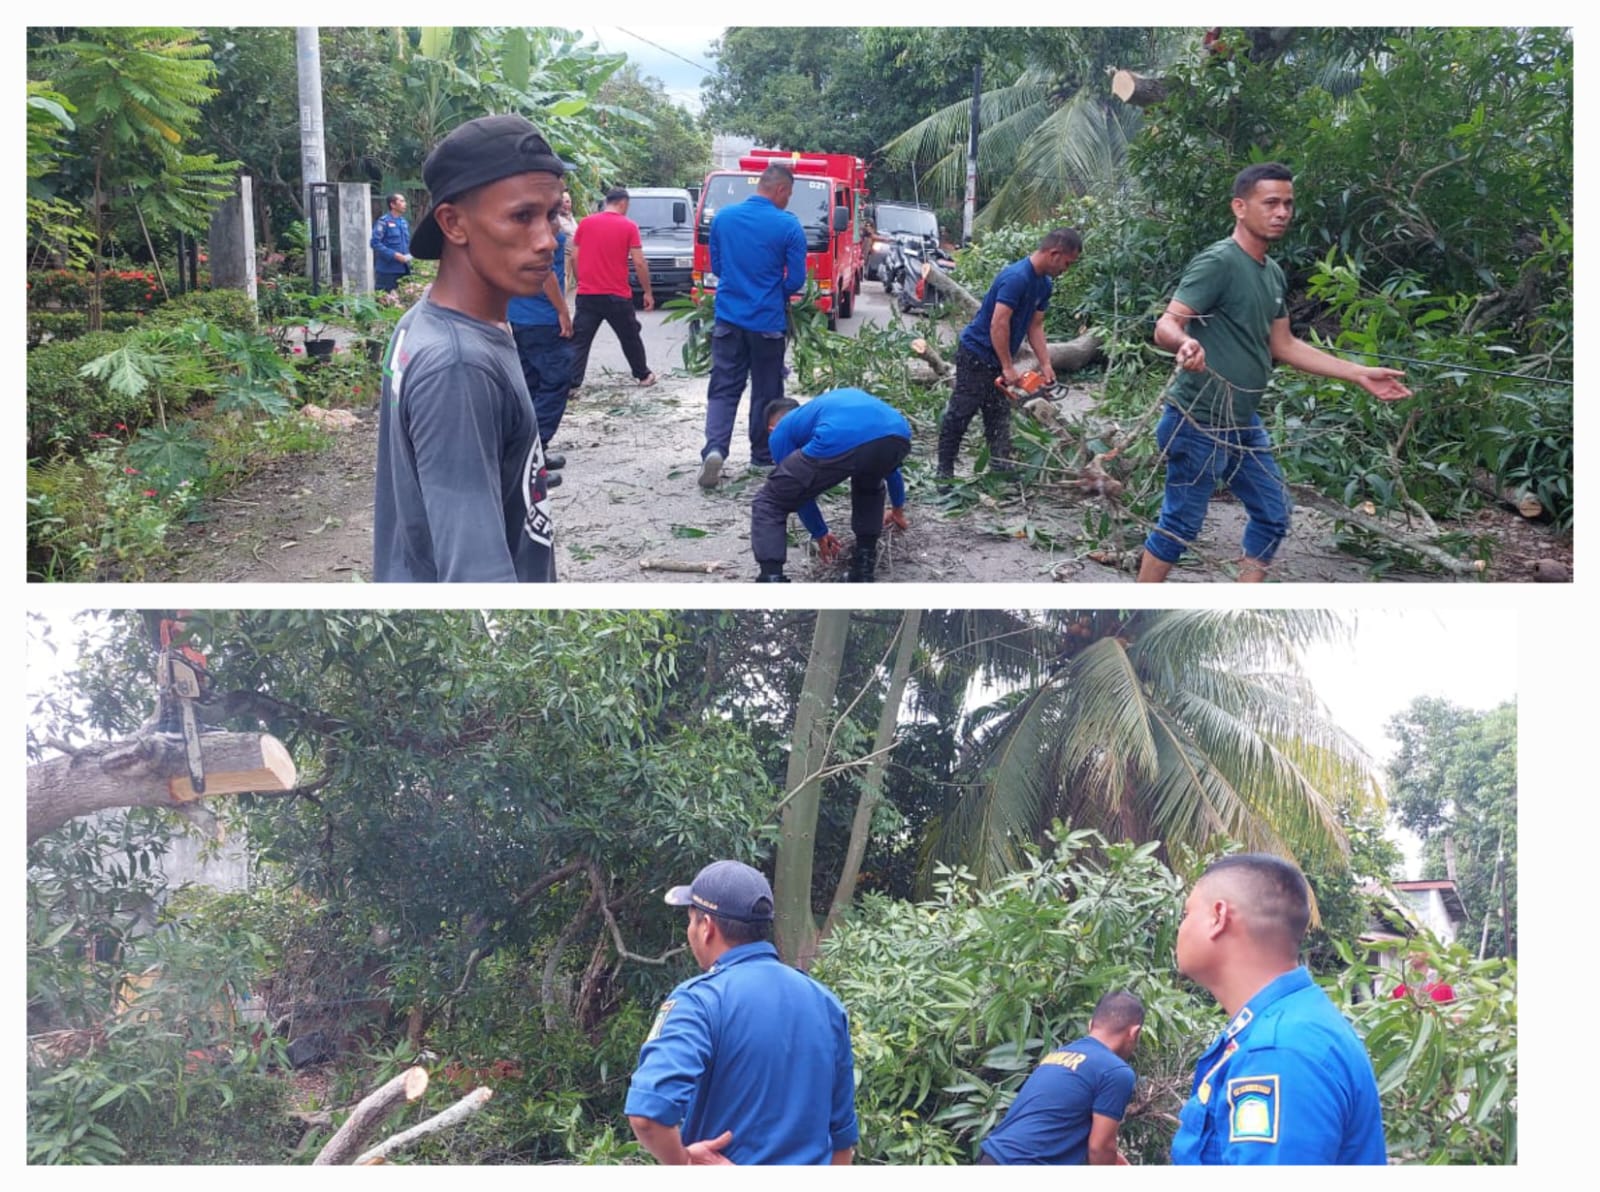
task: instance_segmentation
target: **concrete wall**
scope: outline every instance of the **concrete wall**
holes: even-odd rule
[[[222,204],[212,216],[207,247],[213,288],[242,288],[254,302],[257,298],[256,251],[254,235],[252,179],[248,175],[239,177],[236,193]]]
[[[344,292],[351,295],[371,295],[375,290],[374,262],[370,245],[371,233],[374,221],[371,210],[370,183],[338,183],[338,239],[341,249],[342,287]]]

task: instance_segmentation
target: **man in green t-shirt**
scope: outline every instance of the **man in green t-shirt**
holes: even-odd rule
[[[1139,582],[1161,582],[1200,532],[1215,487],[1225,483],[1249,514],[1238,580],[1260,582],[1291,523],[1288,490],[1256,410],[1275,363],[1285,363],[1304,372],[1356,383],[1383,402],[1410,397],[1399,370],[1361,365],[1332,356],[1293,336],[1287,314],[1285,278],[1279,265],[1267,256],[1267,247],[1286,233],[1293,211],[1292,173],[1279,163],[1260,163],[1243,169],[1235,178],[1231,207],[1237,223],[1231,236],[1206,248],[1193,259],[1154,331],[1156,345],[1174,352],[1180,370],[1166,392],[1167,405],[1155,434],[1167,460],[1166,486],[1158,525],[1147,538],[1138,576]]]

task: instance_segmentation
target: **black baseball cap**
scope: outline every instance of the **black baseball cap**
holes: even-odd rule
[[[745,922],[773,921],[774,917],[772,890],[765,876],[749,865],[733,860],[720,860],[701,869],[690,885],[673,887],[666,893],[665,902],[671,906],[693,907],[727,918]]]
[[[436,145],[423,164],[423,178],[433,200],[427,215],[420,221],[410,241],[410,255],[422,259],[439,260],[443,244],[442,232],[433,215],[439,204],[453,200],[475,188],[519,173],[540,172],[563,176],[568,168],[526,118],[514,114],[481,117],[461,124]]]

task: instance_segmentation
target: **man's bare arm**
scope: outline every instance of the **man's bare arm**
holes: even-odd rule
[[[1203,346],[1187,332],[1188,321],[1199,313],[1180,301],[1173,300],[1158,320],[1153,338],[1158,347],[1174,352],[1177,364],[1188,371],[1202,371],[1205,367],[1205,354]]]
[[[851,1165],[853,1161],[854,1147],[851,1147],[833,1152],[830,1161],[830,1165],[840,1166]]]
[[[1088,1141],[1088,1164],[1093,1165],[1116,1165],[1118,1156],[1117,1141],[1120,1121],[1098,1113],[1092,1113],[1091,1129]]]
[[[653,290],[647,260],[641,247],[634,247],[629,250],[643,293],[644,306],[647,311],[653,309]]]
[[[991,344],[1001,365],[1002,375],[1008,384],[1014,384],[1018,378],[1017,371],[1011,355],[1010,344],[1010,328],[1013,311],[1011,307],[1001,302],[996,302],[991,319],[990,336]]]
[[[1269,346],[1273,360],[1310,374],[1328,377],[1357,384],[1380,400],[1393,401],[1412,396],[1412,392],[1401,383],[1404,373],[1399,370],[1361,365],[1329,354],[1294,336],[1287,318],[1280,318],[1272,323]]]

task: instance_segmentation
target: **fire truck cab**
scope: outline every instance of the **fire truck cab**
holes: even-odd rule
[[[807,272],[820,291],[817,307],[827,313],[829,330],[837,330],[838,319],[851,317],[862,281],[862,256],[859,221],[866,198],[864,161],[856,156],[833,154],[806,154],[757,149],[739,160],[739,170],[716,170],[707,175],[701,190],[696,217],[693,282],[697,290],[715,290],[716,279],[710,268],[709,236],[714,214],[754,194],[761,172],[775,161],[789,166],[795,173],[795,187],[787,209],[799,219],[807,240]]]

